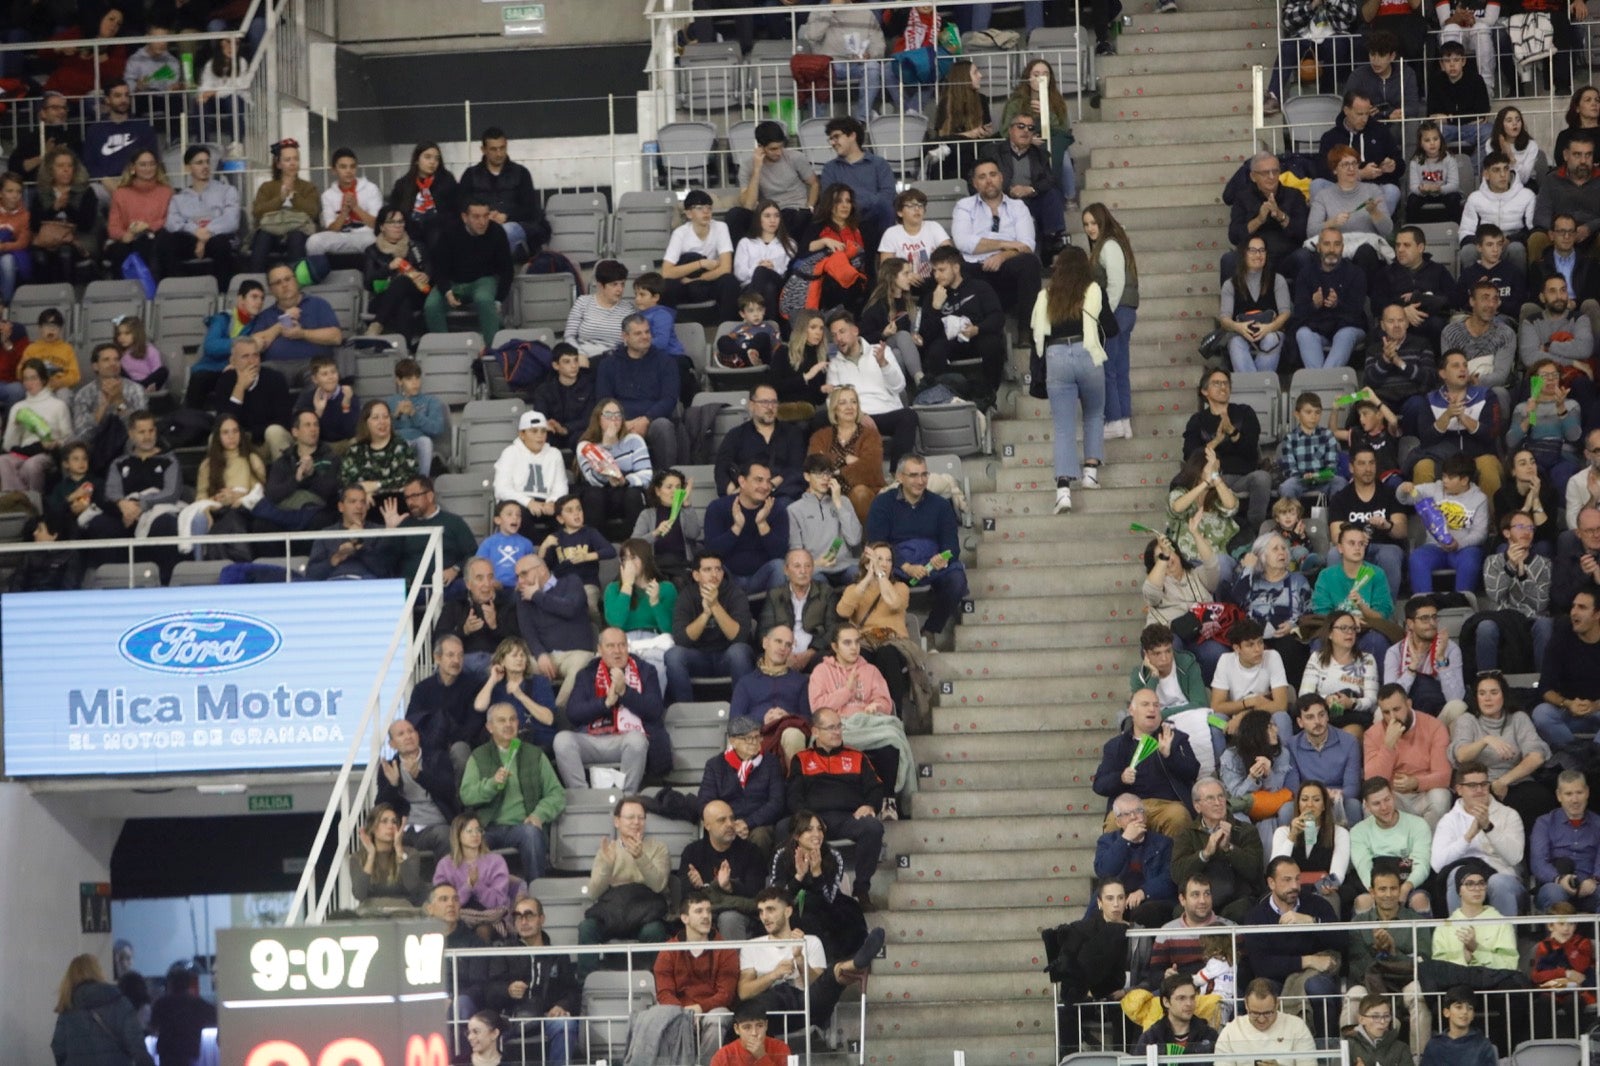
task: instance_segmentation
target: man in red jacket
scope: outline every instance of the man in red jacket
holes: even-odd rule
[[[658,954],[653,968],[658,1005],[677,1006],[697,1016],[701,1061],[722,1044],[737,989],[739,970],[737,951],[703,947],[682,951],[663,951]],[[679,913],[685,930],[681,936],[674,936],[667,943],[705,944],[723,939],[713,928],[713,905],[708,896],[697,890],[684,895]]]
[[[822,710],[814,713],[812,746],[795,755],[789,776],[788,801],[791,814],[808,809],[822,820],[829,838],[855,841],[854,895],[864,911],[876,910],[869,897],[871,881],[881,858],[885,824],[877,816],[884,799],[884,786],[864,753],[843,745],[841,716],[834,710]]]

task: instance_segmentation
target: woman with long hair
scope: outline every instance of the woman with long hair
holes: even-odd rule
[[[1338,821],[1343,808],[1334,802],[1328,788],[1319,781],[1302,781],[1296,791],[1294,802],[1294,816],[1288,823],[1277,827],[1272,836],[1269,859],[1287,855],[1299,865],[1301,890],[1314,889],[1331,906],[1335,914],[1342,913],[1341,890],[1346,881],[1350,867],[1350,831]]]
[[[384,400],[369,400],[363,405],[354,440],[341,462],[341,483],[361,482],[366,488],[376,507],[379,496],[399,493],[407,482],[419,474],[415,450],[393,430],[392,412]]]
[[[1270,476],[1260,468],[1259,442],[1261,430],[1256,413],[1250,405],[1232,402],[1231,371],[1217,366],[1203,374],[1197,388],[1197,408],[1187,421],[1183,435],[1183,454],[1186,461],[1195,461],[1197,456],[1213,457],[1204,476],[1212,483],[1220,499],[1232,499],[1229,508],[1237,508],[1239,495],[1248,500],[1248,529],[1259,529],[1267,519],[1273,486]]]
[[[107,982],[99,961],[91,954],[80,954],[71,960],[59,984],[55,1012],[58,1016],[50,1046],[57,1066],[106,1066],[111,1063],[130,1063],[134,1066],[154,1066],[154,1061],[146,1049],[144,1034],[134,1007],[116,986]]]
[[[463,812],[453,819],[450,829],[450,854],[439,858],[431,884],[450,884],[455,888],[460,901],[461,921],[487,943],[497,935],[505,935],[509,926],[507,919],[512,896],[511,876],[504,858],[487,846],[480,818],[473,812]]]
[[[1541,165],[1542,149],[1529,133],[1522,112],[1517,107],[1509,105],[1501,108],[1497,114],[1483,152],[1484,157],[1496,150],[1504,154],[1512,161],[1513,172],[1523,185],[1535,190],[1545,168]]]
[[[1051,136],[1050,145],[1052,169],[1059,178],[1068,211],[1079,208],[1077,179],[1069,149],[1074,140],[1070,130],[1070,117],[1066,101],[1060,92],[1053,67],[1047,60],[1041,57],[1028,62],[1005,104],[999,126],[1001,130],[1009,129],[1011,121],[1020,115],[1032,116],[1038,121],[1041,117],[1041,100],[1048,111]],[[1043,93],[1039,88],[1043,81]]]
[[[1331,723],[1360,739],[1376,713],[1380,676],[1378,664],[1372,655],[1355,647],[1359,632],[1358,620],[1350,611],[1336,610],[1327,615],[1321,648],[1309,658],[1299,688],[1299,695],[1315,693],[1325,698]]]
[[[630,653],[654,666],[664,698],[666,675],[664,660],[666,651],[672,647],[672,617],[678,595],[677,587],[658,570],[654,549],[648,541],[636,537],[624,540],[619,549],[619,575],[603,591],[604,624],[622,629],[628,634]]]
[[[301,158],[298,140],[286,138],[271,146],[272,176],[258,188],[252,204],[252,212],[257,228],[251,247],[250,271],[259,274],[266,272],[269,259],[275,252],[280,252],[284,261],[293,264],[304,258],[307,236],[314,231],[320,216],[320,192],[314,185],[299,176]]]
[[[208,442],[207,453],[197,470],[196,501],[207,501],[211,506],[194,515],[189,530],[197,535],[208,533],[246,533],[250,530],[249,515],[251,508],[264,497],[266,474],[265,464],[255,448],[249,433],[235,415],[223,414],[216,421]],[[238,545],[221,549],[231,558],[238,555],[248,559],[248,552]]]
[[[977,159],[977,142],[992,137],[994,130],[987,99],[980,91],[981,71],[971,60],[957,59],[950,66],[940,87],[933,119],[928,129],[928,177],[944,180],[964,176]]]
[[[734,274],[743,287],[760,293],[771,317],[777,317],[783,280],[797,249],[795,239],[788,233],[779,206],[769,198],[757,203],[751,218],[751,230],[739,238],[734,255]]]
[[[1071,486],[1081,476],[1085,488],[1099,488],[1099,471],[1104,456],[1107,354],[1100,333],[1099,317],[1102,305],[1102,290],[1091,277],[1089,258],[1082,249],[1068,245],[1056,257],[1049,280],[1036,299],[1031,321],[1036,349],[1045,355],[1045,387],[1051,408],[1056,489],[1055,515],[1072,509]],[[1083,422],[1081,449],[1077,440],[1080,414]]]
[[[107,230],[108,237],[107,256],[118,275],[122,262],[130,255],[138,253],[154,272],[158,267],[157,236],[164,233],[168,210],[174,192],[162,163],[154,150],[145,149],[136,152],[125,167],[111,198]]]
[[[408,230],[415,239],[425,244],[431,243],[440,225],[455,221],[457,209],[457,179],[442,165],[442,152],[436,143],[425,142],[417,144],[411,153],[409,169],[396,182],[391,191],[388,202],[406,213]]]
[[[1131,418],[1130,344],[1139,305],[1138,274],[1136,260],[1127,234],[1103,203],[1094,203],[1085,207],[1082,218],[1085,235],[1090,242],[1090,264],[1108,306],[1113,310],[1119,333],[1105,341],[1105,438],[1130,438],[1134,436]]]
[[[1566,149],[1574,133],[1581,131],[1593,133],[1600,130],[1600,90],[1593,85],[1583,85],[1573,91],[1565,116],[1564,128],[1558,132],[1553,149],[1557,167],[1564,165]]]
[[[236,38],[224,37],[217,40],[210,60],[202,65],[199,75],[199,83],[193,111],[201,126],[202,134],[208,142],[222,144],[239,139],[244,117],[250,104],[248,65],[238,54],[239,45]]]
[[[359,829],[359,847],[348,857],[351,888],[361,912],[371,914],[413,909],[421,906],[427,894],[427,883],[422,873],[419,852],[404,848],[403,819],[393,806],[379,802],[369,811],[365,825]]]
[[[919,331],[921,308],[914,295],[919,281],[915,267],[905,260],[892,257],[879,262],[876,284],[865,305],[859,323],[863,339],[870,344],[886,343],[898,359],[914,394],[923,376],[921,347],[922,339]]]
[[[816,301],[816,309],[829,310],[841,306],[858,316],[867,293],[866,247],[852,192],[848,186],[836,183],[827,187],[822,194],[810,224],[799,242],[799,256],[804,257],[822,254],[829,257],[814,275],[819,288],[818,300],[807,300],[808,308]],[[833,256],[848,262],[847,266]]]
[[[786,421],[809,422],[820,408],[825,405],[827,397],[823,390],[826,378],[829,349],[825,319],[821,312],[805,309],[795,313],[791,321],[791,329],[786,358],[775,358],[768,366],[767,381],[777,391],[780,403],[779,417]]]
[[[1553,560],[1565,502],[1560,489],[1576,471],[1568,469],[1552,474],[1541,470],[1539,455],[1533,448],[1521,444],[1521,440],[1511,440],[1508,433],[1507,444],[1511,450],[1504,464],[1506,476],[1492,499],[1493,515],[1504,516],[1519,510],[1528,515],[1533,527],[1530,549],[1533,553]],[[1499,539],[1501,544],[1510,543],[1503,530]],[[1540,421],[1548,420],[1541,414]]]
[[[1237,250],[1238,267],[1234,276],[1224,281],[1220,292],[1219,325],[1229,334],[1227,346],[1233,372],[1276,372],[1282,353],[1284,333],[1293,309],[1287,282],[1271,268],[1265,238],[1251,234]]]
[[[1275,819],[1280,809],[1292,801],[1299,787],[1299,775],[1291,756],[1283,745],[1271,713],[1264,711],[1250,711],[1241,716],[1231,745],[1224,751],[1219,764],[1219,774],[1230,797],[1247,799],[1250,805],[1243,811],[1254,823]]]
[[[1219,460],[1208,451],[1198,451],[1185,460],[1169,486],[1167,513],[1169,524],[1177,528],[1175,545],[1185,557],[1194,558],[1201,554],[1201,541],[1217,555],[1220,581],[1226,582],[1232,579],[1235,565],[1228,548],[1240,528],[1236,519],[1240,501],[1218,474]]]
[[[822,941],[825,956],[829,962],[851,957],[867,938],[866,920],[857,900],[843,890],[844,862],[838,850],[826,842],[826,830],[821,818],[810,810],[799,810],[792,817],[790,838],[775,849],[767,881],[767,886],[783,889],[793,899],[802,900],[795,908],[794,923],[807,922],[805,929]]]
[[[1467,703],[1467,713],[1459,715],[1451,722],[1449,756],[1453,767],[1476,761],[1487,768],[1492,796],[1518,812],[1525,826],[1532,826],[1535,820],[1558,806],[1552,788],[1533,779],[1551,757],[1551,748],[1540,736],[1530,717],[1518,707],[1502,674],[1496,670],[1479,671]]]
[[[689,502],[692,496],[692,481],[678,469],[668,468],[654,471],[648,494],[649,504],[640,512],[631,535],[650,544],[655,554],[658,569],[672,581],[682,580],[689,572],[703,542],[703,517],[699,508]],[[680,491],[684,493],[682,506],[674,506],[674,499]]]
[[[632,530],[645,502],[644,493],[653,479],[653,469],[645,440],[636,434],[626,432],[622,404],[613,398],[602,398],[595,404],[587,427],[581,436],[577,451],[577,466],[582,479],[580,494],[585,515],[612,540],[622,539]]]
[[[28,197],[28,211],[31,233],[30,250],[33,260],[34,280],[40,282],[72,282],[75,265],[98,257],[101,246],[98,200],[90,187],[86,172],[70,148],[57,147],[45,151],[38,170],[39,178]]]
[[[883,440],[875,424],[862,412],[857,390],[850,386],[838,386],[827,395],[827,413],[829,424],[813,433],[808,444],[807,454],[823,454],[833,463],[834,473],[863,523],[873,499],[884,488],[883,455]]]
[[[431,285],[426,269],[427,252],[406,228],[406,213],[397,207],[389,204],[379,209],[374,223],[375,241],[363,251],[364,278],[370,294],[368,308],[376,317],[366,330],[370,334],[400,334],[409,340],[419,335],[418,318]]]
[[[507,637],[500,642],[492,656],[489,671],[473,702],[473,710],[484,715],[494,706],[503,703],[511,705],[517,711],[520,736],[544,749],[547,757],[553,758],[553,741],[557,731],[555,717],[556,695],[550,680],[536,669],[536,660],[527,643],[519,637]]]

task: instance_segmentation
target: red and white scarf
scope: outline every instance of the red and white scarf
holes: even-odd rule
[[[604,735],[633,732],[646,732],[643,724],[636,714],[626,708],[619,702],[612,710],[612,719],[598,718],[589,724],[587,731],[591,734]],[[612,685],[611,669],[602,661],[597,664],[595,679],[595,695],[604,703],[609,699]],[[624,686],[635,692],[642,692],[642,682],[635,658],[629,656],[624,672]]]
[[[1425,676],[1437,676],[1440,661],[1446,657],[1448,644],[1445,634],[1439,633],[1427,647],[1426,651],[1419,660],[1409,637],[1403,642],[1401,667],[1401,674],[1409,673]]]
[[[419,175],[416,179],[417,192],[414,203],[413,216],[422,216],[432,213],[435,209],[435,203],[431,188],[434,182],[434,176],[430,175],[426,177]]]
[[[760,753],[753,759],[746,761],[741,759],[736,751],[730,748],[723,755],[729,766],[735,769],[738,775],[740,786],[745,787],[751,772],[760,765],[763,757]]]

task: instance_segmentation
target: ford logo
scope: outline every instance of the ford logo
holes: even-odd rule
[[[274,626],[257,618],[225,611],[192,611],[175,613],[150,620],[127,630],[120,639],[118,647],[122,656],[133,664],[160,672],[176,674],[211,674],[241,669],[269,659],[282,646],[282,635]]]

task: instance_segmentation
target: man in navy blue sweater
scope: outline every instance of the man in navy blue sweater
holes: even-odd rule
[[[1268,892],[1240,923],[1247,926],[1298,926],[1300,932],[1257,934],[1242,939],[1242,950],[1255,976],[1281,983],[1293,974],[1307,973],[1304,990],[1310,1000],[1304,1016],[1314,1035],[1322,1038],[1335,1032],[1340,986],[1339,971],[1348,936],[1337,928],[1338,919],[1330,905],[1314,891],[1302,891],[1299,864],[1285,855],[1269,862],[1266,877]]]
[[[901,458],[897,472],[898,490],[878,495],[872,502],[866,521],[866,541],[886,541],[894,547],[897,573],[914,583],[926,583],[931,589],[933,602],[922,632],[931,638],[941,633],[968,592],[967,572],[960,561],[959,522],[953,505],[942,497],[927,491],[929,474],[925,458],[911,453]]]
[[[655,470],[672,467],[678,459],[678,429],[673,419],[679,397],[679,370],[675,359],[653,346],[649,321],[642,314],[631,314],[623,321],[623,342],[600,360],[596,372],[596,396],[615,398],[622,405],[625,419],[624,431],[645,437]]]
[[[737,493],[714,500],[705,510],[705,549],[721,556],[729,576],[747,593],[764,591],[784,582],[783,564],[789,544],[789,527],[785,504],[778,500],[772,489],[770,468],[760,462],[752,460],[745,463],[737,475]]]

